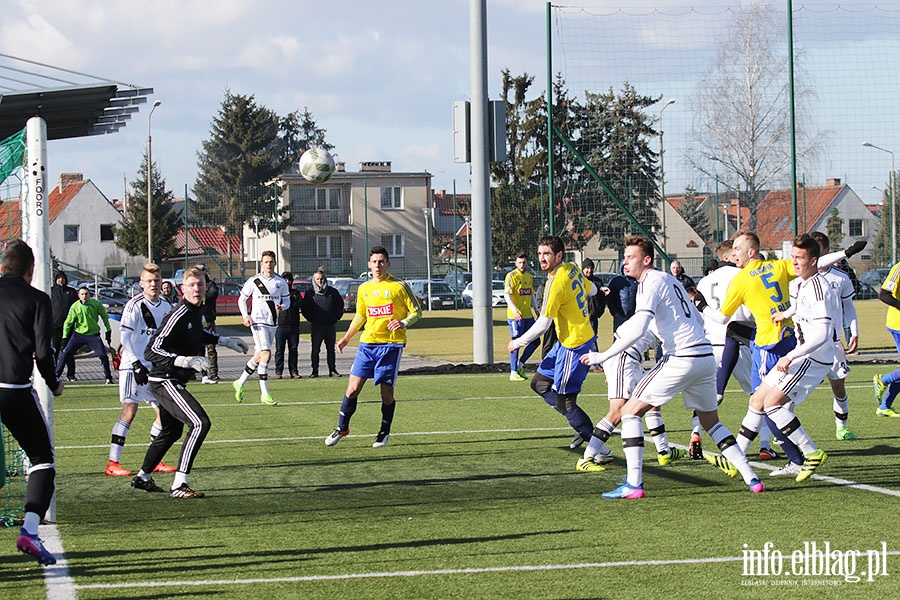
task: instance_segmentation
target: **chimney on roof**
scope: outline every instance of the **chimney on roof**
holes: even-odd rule
[[[345,172],[345,163],[342,161],[337,161],[335,164],[335,168],[336,172]]]
[[[359,172],[380,172],[391,173],[391,161],[371,161],[369,162],[359,162]]]
[[[827,178],[826,181],[826,186],[832,187],[841,185],[841,179],[839,178]]]
[[[61,173],[59,177],[59,184],[60,192],[63,192],[67,186],[73,183],[78,183],[84,181],[82,173]]]

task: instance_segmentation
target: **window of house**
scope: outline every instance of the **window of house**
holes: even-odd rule
[[[342,257],[342,237],[335,235],[320,235],[315,237],[316,243],[316,258],[338,258]]]
[[[386,248],[391,257],[400,257],[404,256],[404,242],[402,234],[387,234],[381,236],[381,245]]]
[[[79,242],[80,229],[80,225],[63,225],[64,241],[66,243],[75,243]]]
[[[863,219],[849,219],[848,229],[849,231],[849,237],[864,237],[863,226]]]
[[[381,188],[381,208],[384,210],[398,210],[403,208],[402,201],[402,187],[385,187]]]
[[[316,210],[320,211],[333,210],[339,210],[341,206],[341,188],[336,188],[291,187],[291,206],[293,210],[304,210],[309,211]]]
[[[114,229],[116,227],[112,224],[100,224],[100,242],[112,242],[115,240]]]

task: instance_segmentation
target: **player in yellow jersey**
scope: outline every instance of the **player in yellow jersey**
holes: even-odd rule
[[[333,446],[349,433],[350,419],[356,410],[358,397],[366,381],[372,377],[374,385],[380,385],[382,404],[382,422],[373,447],[383,447],[387,445],[395,410],[394,387],[403,350],[406,344],[406,329],[418,321],[422,313],[416,297],[404,281],[394,278],[388,271],[391,262],[385,247],[377,246],[370,250],[368,266],[373,278],[359,287],[356,313],[346,333],[336,344],[341,353],[352,337],[365,325],[353,365],[339,415],[338,427],[325,440],[326,445]]]
[[[891,334],[899,353],[900,351],[900,263],[896,263],[890,270],[879,292],[879,300],[888,305],[886,320],[886,329]],[[879,416],[898,418],[900,414],[892,409],[892,405],[900,390],[900,370],[896,370],[890,373],[874,375],[875,396],[880,405],[875,413]]]
[[[516,339],[526,332],[535,322],[533,315],[534,301],[534,287],[532,274],[526,272],[527,262],[527,255],[523,252],[517,255],[515,263],[517,267],[507,274],[504,284],[504,293],[507,304],[507,321],[510,328],[511,339]],[[523,366],[539,345],[539,340],[534,340],[520,352],[518,348],[510,352],[510,381],[524,381],[526,377]]]
[[[531,383],[531,388],[560,413],[564,415],[569,423],[583,439],[590,440],[593,430],[593,421],[577,403],[577,397],[589,370],[588,366],[580,362],[580,357],[592,349],[595,337],[589,321],[588,298],[599,291],[583,275],[577,265],[563,261],[564,247],[562,240],[555,236],[546,236],[539,241],[538,254],[541,269],[548,275],[543,302],[539,317],[533,326],[521,336],[510,341],[508,347],[509,352],[524,347],[537,340],[551,325],[555,325],[558,340],[552,349],[543,359]]]
[[[750,345],[752,358],[751,381],[753,390],[759,387],[763,377],[773,368],[778,361],[796,346],[793,324],[789,319],[778,322],[771,321],[771,315],[787,310],[790,304],[789,291],[789,282],[797,276],[791,261],[787,259],[763,260],[760,256],[760,240],[754,232],[742,231],[734,238],[732,257],[735,263],[741,270],[731,281],[719,312],[708,306],[702,296],[694,298],[705,318],[724,323],[742,304],[752,313],[756,327],[755,336]],[[772,475],[797,475],[804,462],[803,453],[768,419],[769,428],[779,441],[790,461],[784,468],[773,471]],[[825,268],[845,257],[849,257],[862,250],[866,243],[859,240],[845,251],[834,252],[818,258],[818,266]],[[749,435],[753,432],[741,432]]]

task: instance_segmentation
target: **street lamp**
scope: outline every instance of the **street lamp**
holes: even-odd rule
[[[891,171],[889,179],[891,207],[890,213],[891,223],[891,264],[897,264],[896,245],[896,222],[895,181],[895,159],[893,151],[877,146],[869,142],[864,142],[863,146],[868,147],[885,152],[891,155]]]
[[[662,107],[659,112],[659,138],[660,186],[660,194],[662,202],[661,206],[662,210],[662,235],[663,251],[667,254],[666,219],[665,215],[666,211],[666,198],[664,188],[665,182],[663,148],[663,139],[662,116],[664,110],[669,106],[677,102],[673,97],[667,101]]]
[[[737,198],[736,227],[736,231],[740,231],[741,227],[741,212],[740,189],[740,181],[738,177],[738,187],[736,188],[729,185],[724,181],[720,180],[716,173],[716,181],[722,183],[737,193]],[[709,160],[723,164],[726,168],[728,165],[721,159],[714,155],[710,155]],[[727,231],[728,216],[731,205],[730,199],[725,212],[726,230]]]
[[[148,262],[152,263],[153,259],[152,252],[152,158],[151,127],[153,113],[161,103],[160,99],[154,102],[148,117],[147,155],[147,250]],[[187,240],[185,237],[185,245],[187,245]]]

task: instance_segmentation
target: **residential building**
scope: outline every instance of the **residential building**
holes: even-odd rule
[[[285,174],[273,182],[281,188],[281,210],[287,209],[286,223],[278,232],[256,232],[250,227],[244,228],[245,261],[257,261],[258,254],[267,249],[275,250],[280,270],[288,270],[306,277],[322,265],[329,276],[358,276],[367,271],[368,249],[374,246],[384,246],[391,256],[391,271],[400,277],[424,277],[427,272],[430,249],[426,247],[426,222],[432,223],[431,174],[426,172],[393,172],[389,161],[359,163],[359,172],[349,172],[338,162],[336,171],[326,183],[311,183],[298,174]]]

